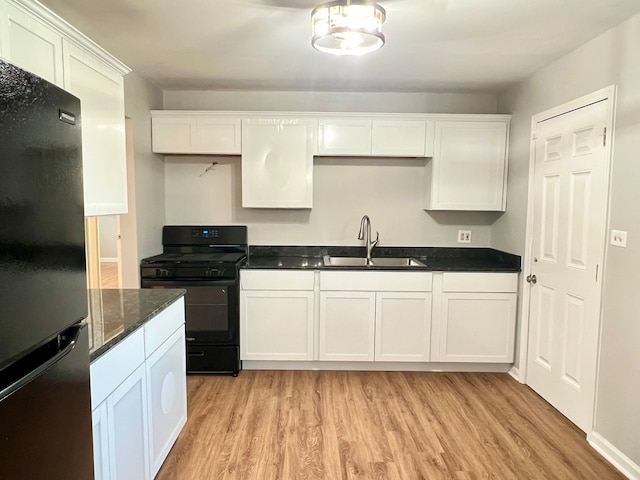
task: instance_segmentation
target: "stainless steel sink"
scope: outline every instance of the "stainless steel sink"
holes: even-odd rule
[[[396,258],[391,257],[387,258],[384,257],[380,258],[373,258],[372,262],[374,266],[393,266],[391,267],[400,266],[404,266],[408,267],[417,266],[425,266],[423,263],[413,258],[404,258],[400,257]]]
[[[364,257],[349,257],[333,256],[325,255],[323,258],[325,265],[338,266],[367,266],[367,259]]]
[[[405,257],[385,257],[373,258],[369,264],[366,258],[362,257],[352,257],[334,256],[324,255],[323,260],[325,266],[362,266],[385,267],[408,267],[425,266],[423,263],[413,258]]]

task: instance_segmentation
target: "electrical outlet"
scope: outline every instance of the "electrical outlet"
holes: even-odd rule
[[[459,230],[458,233],[458,243],[471,243],[471,234],[472,234],[471,230]]]
[[[626,247],[627,241],[627,231],[613,230],[611,232],[611,239],[610,241],[611,245],[622,247]]]

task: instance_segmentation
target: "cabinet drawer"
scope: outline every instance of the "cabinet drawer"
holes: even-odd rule
[[[184,296],[161,312],[144,326],[145,336],[145,353],[147,358],[165,341],[179,328],[184,325],[185,317]]]
[[[401,291],[405,292],[424,291],[432,291],[432,272],[377,272],[343,271],[339,272],[331,271],[322,271],[320,274],[320,290],[346,291]]]
[[[246,290],[313,290],[314,286],[314,271],[284,270],[242,270],[240,275],[241,289]]]
[[[96,407],[124,381],[129,375],[135,371],[137,367],[143,363],[145,359],[144,352],[144,329],[140,328],[126,338],[93,362],[90,366],[91,392],[92,408]]]
[[[443,291],[448,292],[498,292],[513,293],[517,292],[517,285],[518,273],[500,273],[456,272],[443,273]]]

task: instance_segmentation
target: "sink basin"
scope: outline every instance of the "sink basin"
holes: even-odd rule
[[[381,267],[384,266],[404,266],[408,267],[415,266],[425,266],[422,262],[412,258],[404,258],[400,257],[396,258],[392,257],[374,258],[372,260],[373,265]]]
[[[324,255],[323,259],[325,265],[338,266],[367,266],[367,259],[363,257],[345,257]]]
[[[384,257],[372,258],[371,263],[367,263],[366,257],[351,257],[333,256],[325,255],[323,259],[325,266],[367,266],[367,265],[375,267],[406,267],[425,266],[423,263],[413,258],[405,257]]]

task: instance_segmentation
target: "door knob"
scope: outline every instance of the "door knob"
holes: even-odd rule
[[[536,284],[537,280],[536,275],[528,275],[526,278],[527,283]]]

